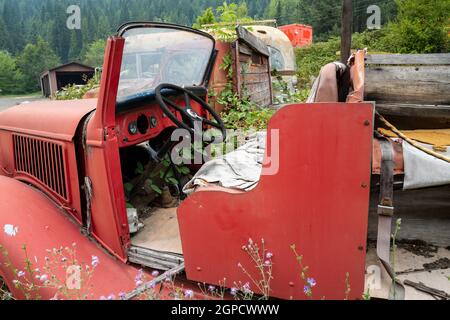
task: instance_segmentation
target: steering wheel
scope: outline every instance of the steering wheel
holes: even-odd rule
[[[164,114],[175,124],[180,128],[188,130],[191,135],[195,134],[194,126],[195,122],[201,121],[203,123],[219,129],[222,132],[223,142],[226,138],[226,129],[223,122],[218,114],[202,99],[186,89],[176,85],[164,83],[158,86],[155,90],[156,101],[157,101]],[[162,95],[163,89],[167,89],[184,94],[185,106],[180,106]],[[196,111],[192,109],[191,101],[195,101],[205,110],[211,115],[216,122],[210,120],[199,115]],[[184,121],[180,121],[174,113],[169,109],[168,105],[172,107],[180,113]]]

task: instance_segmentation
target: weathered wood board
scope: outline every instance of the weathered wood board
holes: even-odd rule
[[[403,240],[414,240],[419,239],[428,243],[445,247],[450,246],[450,186],[445,186],[441,187],[404,191],[399,189],[394,192],[394,207],[393,228],[396,219],[402,218],[401,228],[396,239]],[[378,222],[377,208],[379,193],[375,192],[371,193],[368,234],[369,240],[376,240]]]
[[[385,116],[400,129],[450,128],[450,53],[442,54],[375,54],[366,56],[365,83],[364,93],[366,101],[375,101],[377,111]]]
[[[438,54],[374,54],[366,56],[366,64],[371,65],[376,65],[374,64],[383,65],[450,65],[450,54],[446,53],[440,53]]]
[[[370,65],[366,67],[365,84],[365,101],[390,102],[397,102],[405,104],[450,105],[450,65],[438,66],[374,66]]]
[[[238,39],[238,41],[234,44],[235,48],[233,57],[236,70],[240,71],[235,74],[235,89],[241,97],[248,96],[251,101],[256,103],[259,107],[265,107],[272,104],[272,97],[271,78],[269,57],[259,50],[255,50],[256,45],[250,46],[247,41],[240,41],[243,39]],[[251,33],[250,37],[254,37]]]

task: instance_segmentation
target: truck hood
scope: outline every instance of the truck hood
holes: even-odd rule
[[[0,112],[0,130],[4,130],[66,141],[72,141],[78,126],[82,118],[89,113],[97,108],[97,99],[82,99],[80,100],[50,101],[50,100],[38,101],[9,108],[4,111]]]

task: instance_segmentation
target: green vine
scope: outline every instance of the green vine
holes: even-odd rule
[[[241,97],[233,91],[233,70],[232,57],[230,53],[224,56],[220,69],[225,71],[227,75],[227,83],[223,91],[217,96],[217,102],[225,107],[221,114],[221,117],[226,127],[230,129],[254,129],[259,130],[267,128],[268,121],[272,117],[274,110],[266,108],[260,108],[245,95]]]

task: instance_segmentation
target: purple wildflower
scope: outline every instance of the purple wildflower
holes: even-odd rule
[[[233,287],[230,289],[230,293],[233,297],[234,296],[237,294],[238,290],[237,288]]]
[[[115,300],[115,295],[114,294],[110,294],[107,298],[107,300]]]
[[[249,293],[253,293],[252,292],[249,282],[248,282],[244,284],[242,288],[243,292],[247,294]]]
[[[48,276],[45,274],[44,274],[40,276],[40,281],[43,282],[47,281],[48,280]]]
[[[194,292],[191,290],[185,290],[184,293],[185,298],[190,299],[192,299],[194,296]]]
[[[135,278],[135,283],[136,287],[141,285],[143,284],[143,280],[144,274],[142,269],[139,269],[137,274]]]
[[[25,272],[23,271],[19,271],[17,274],[18,277],[23,277],[25,274]]]
[[[121,300],[125,300],[126,296],[126,293],[124,292],[120,292],[118,295]]]
[[[267,252],[266,254],[266,258],[269,259],[271,259],[273,257],[273,253],[271,252]]]
[[[152,277],[156,277],[159,276],[159,272],[155,270],[151,273]]]
[[[91,265],[95,268],[99,263],[99,259],[98,257],[93,255],[91,259]]]
[[[311,288],[309,286],[305,285],[303,291],[305,295],[309,296],[311,293]]]
[[[316,282],[314,278],[307,278],[307,283],[308,283],[310,287],[314,287],[316,284]]]
[[[212,285],[211,284],[208,288],[209,291],[211,292],[215,291],[216,287]]]

